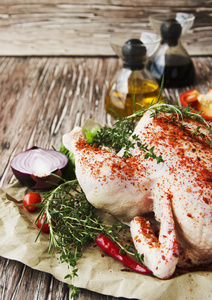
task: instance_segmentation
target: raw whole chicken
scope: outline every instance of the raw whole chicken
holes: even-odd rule
[[[129,225],[135,247],[139,253],[144,255],[144,264],[158,277],[164,279],[168,278],[174,273],[177,263],[190,262],[193,266],[212,262],[212,149],[206,141],[205,136],[208,132],[208,128],[197,121],[186,118],[183,119],[183,124],[170,114],[161,113],[154,117],[147,111],[138,123],[132,136],[136,134],[139,138],[140,142],[154,148],[154,152],[156,156],[162,155],[163,161],[159,163],[152,157],[144,158],[145,152],[138,147],[131,149],[132,158],[123,158],[123,148],[117,155],[110,151],[92,147],[87,142],[82,129],[78,127],[63,136],[63,142],[66,148],[74,153],[76,168],[76,176],[89,202],[97,208],[107,211]],[[154,212],[154,217],[160,224],[159,236],[155,234],[150,221],[145,215],[150,212]],[[200,126],[204,135],[198,134]]]

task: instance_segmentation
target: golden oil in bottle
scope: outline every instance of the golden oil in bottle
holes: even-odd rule
[[[135,110],[141,109],[141,105],[149,106],[150,103],[157,101],[159,96],[160,88],[157,82],[149,71],[145,68],[144,63],[147,57],[147,50],[144,44],[138,39],[131,39],[124,43],[122,48],[122,52],[123,68],[117,73],[115,77],[112,81],[106,93],[105,102],[105,107],[106,111],[116,117],[124,117],[133,114]]]
[[[138,70],[134,71],[127,69],[123,69],[111,84],[108,89],[106,93],[105,102],[105,107],[107,112],[116,117],[118,116],[123,117],[133,114],[134,111],[141,109],[141,105],[149,106],[153,101],[153,103],[157,101],[159,96],[160,88],[158,84],[155,80],[145,79],[143,77],[143,71]]]

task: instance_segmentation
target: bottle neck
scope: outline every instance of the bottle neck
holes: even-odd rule
[[[133,62],[135,63],[129,62],[124,62],[123,67],[126,69],[128,69],[132,71],[138,70],[142,70],[144,67],[144,63],[140,62]]]
[[[171,39],[165,39],[163,38],[161,42],[162,46],[164,44],[166,44],[171,47],[174,47],[178,45],[179,41],[178,39],[174,39],[170,40]]]

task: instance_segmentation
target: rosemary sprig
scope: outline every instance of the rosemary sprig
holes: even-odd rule
[[[197,125],[196,129],[195,129],[193,134],[192,137],[199,135],[200,138],[205,138],[207,144],[212,145],[212,128],[211,123],[210,121],[206,121],[204,117],[201,116],[202,111],[197,111],[192,107],[189,104],[187,107],[183,107],[176,105],[167,103],[160,101],[156,103],[151,105],[147,108],[143,107],[130,116],[126,117],[126,119],[133,119],[137,117],[141,117],[146,113],[144,112],[150,111],[151,113],[151,117],[156,117],[159,113],[172,114],[172,122],[178,122],[182,129],[185,130],[187,126],[184,122],[184,118],[187,118],[198,121],[208,128],[209,130],[207,135],[204,133],[200,131],[201,125]]]
[[[136,145],[142,150],[146,153],[145,158],[151,157],[157,160],[157,163],[163,162],[161,155],[157,157],[154,153],[154,147],[148,148],[148,145],[140,144],[138,136],[134,135],[129,139],[133,132],[137,119],[142,117],[147,111],[151,111],[151,117],[155,117],[161,112],[172,115],[171,120],[173,122],[178,122],[182,129],[185,130],[187,126],[184,122],[184,118],[186,117],[190,119],[196,120],[203,124],[208,128],[209,128],[209,132],[207,136],[200,131],[200,125],[195,131],[193,136],[198,135],[202,138],[207,138],[205,143],[212,144],[212,140],[211,138],[212,132],[212,128],[210,122],[207,122],[201,115],[201,111],[199,112],[195,111],[191,106],[183,107],[177,105],[166,103],[163,99],[163,101],[158,100],[156,103],[151,103],[149,107],[143,106],[138,110],[131,115],[121,119],[116,120],[112,128],[107,127],[103,127],[98,130],[97,134],[93,137],[92,146],[100,147],[107,147],[114,150],[117,154],[123,147],[124,149],[123,156],[127,158],[131,156],[130,149],[134,149]]]
[[[211,128],[210,123],[211,122],[206,121],[201,115],[202,111],[197,111],[192,107],[189,105],[186,107],[180,106],[173,104],[167,103],[163,100],[164,101],[157,101],[156,103],[152,103],[149,107],[143,106],[141,106],[141,109],[136,111],[131,115],[126,117],[125,119],[133,119],[137,117],[142,117],[147,111],[151,111],[152,112],[151,117],[155,117],[156,116],[161,112],[175,115],[177,118],[177,122],[182,122],[184,117],[187,117],[191,119],[196,120],[204,124],[209,128]]]

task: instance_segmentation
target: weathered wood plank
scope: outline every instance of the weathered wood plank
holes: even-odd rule
[[[97,55],[114,55],[109,42],[110,35],[114,32],[132,32],[152,31],[148,18],[152,14],[160,12],[169,14],[170,11],[176,11],[194,13],[196,17],[194,26],[186,36],[184,40],[185,45],[188,51],[192,55],[208,55],[212,54],[212,19],[211,15],[212,9],[212,1],[194,1],[190,0],[162,1],[159,5],[157,0],[151,1],[146,0],[138,1],[113,1],[105,0],[100,3],[92,0],[86,1],[55,1],[47,2],[42,0],[36,1],[13,0],[9,1],[4,0],[0,4],[0,55],[84,55],[88,56]]]
[[[34,270],[26,266],[19,262],[10,260],[0,257],[0,299],[5,300],[17,300],[21,299],[30,300],[69,300],[71,293],[67,285],[57,280],[53,277],[47,273]],[[126,298],[119,298],[108,296],[93,292],[88,290],[82,289],[80,294],[78,300],[86,300],[90,299],[97,300],[114,300],[116,299],[123,300]]]

